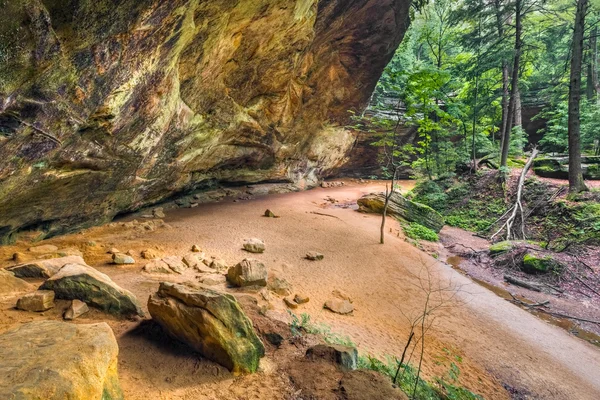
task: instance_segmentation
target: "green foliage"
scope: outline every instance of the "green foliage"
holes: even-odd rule
[[[407,236],[412,239],[419,240],[423,240],[435,242],[440,241],[437,233],[431,229],[414,222],[410,223],[410,224],[403,226],[403,230],[406,235]]]

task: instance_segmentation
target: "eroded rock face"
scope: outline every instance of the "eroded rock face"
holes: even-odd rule
[[[123,398],[117,375],[118,347],[113,332],[106,323],[83,325],[52,321],[41,321],[24,324],[16,329],[0,335],[0,389],[0,399],[43,399],[52,400],[75,399],[105,399],[118,400]]]
[[[148,303],[148,308],[153,319],[157,322],[172,336],[186,343],[208,358],[224,366],[235,373],[255,372],[258,367],[260,358],[264,355],[264,346],[255,333],[251,322],[246,316],[233,296],[204,288],[191,288],[183,285],[164,282],[160,284],[159,291],[150,297]]]
[[[409,0],[243,0],[237,1],[153,0],[93,1],[15,0],[6,3],[0,16],[0,207],[0,236],[6,239],[23,227],[43,229],[51,234],[106,221],[115,215],[165,198],[175,192],[201,187],[215,181],[228,182],[290,181],[301,187],[316,184],[317,178],[340,165],[355,136],[343,128],[349,119],[348,110],[363,109],[384,67],[391,58],[408,25]]]

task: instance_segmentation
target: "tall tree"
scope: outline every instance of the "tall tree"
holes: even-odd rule
[[[515,39],[514,54],[512,70],[510,100],[508,110],[508,122],[505,134],[502,140],[501,159],[501,167],[506,167],[507,163],[510,145],[511,131],[515,121],[514,117],[517,106],[517,97],[519,94],[518,82],[519,84],[519,73],[522,43],[522,22],[523,12],[522,0],[515,0],[515,21],[516,25],[515,32]]]
[[[569,91],[568,110],[568,133],[569,155],[569,192],[574,193],[588,190],[583,179],[581,163],[580,118],[581,82],[585,20],[589,4],[588,0],[578,0],[573,33]]]
[[[586,95],[588,100],[592,100],[596,99],[600,90],[600,86],[598,80],[597,64],[598,58],[597,35],[598,35],[597,26],[594,26],[592,29],[589,40],[589,50],[588,57],[587,70]]]

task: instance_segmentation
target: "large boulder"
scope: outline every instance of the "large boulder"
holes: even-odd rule
[[[251,323],[233,296],[205,288],[193,288],[178,284],[162,282],[157,293],[149,297],[148,308],[153,319],[157,322],[172,336],[186,343],[206,357],[224,366],[235,373],[255,372],[258,367],[260,358],[264,355],[264,346],[257,336]]]
[[[115,400],[124,399],[118,382],[117,367],[118,346],[111,328],[105,323],[86,325],[77,325],[63,322],[49,321],[25,323],[14,330],[0,334],[0,399],[30,400],[74,400],[78,399]]]
[[[56,298],[70,300],[78,299],[92,306],[114,315],[124,317],[145,316],[138,301],[132,293],[120,287],[107,276],[91,267],[77,264],[68,264],[62,268],[59,272],[44,282],[40,288],[42,290],[51,290],[55,292]]]
[[[0,269],[0,297],[17,293],[32,291],[35,287],[27,282],[19,278],[15,277],[13,273],[4,269]]]
[[[539,157],[534,160],[533,169],[536,175],[543,177],[562,179],[568,179],[569,161],[567,156],[561,157]],[[600,156],[583,156],[581,159],[581,164],[583,176],[585,179],[596,180],[600,179]]]
[[[36,260],[13,266],[7,268],[7,270],[12,272],[16,276],[20,278],[42,278],[44,279],[49,278],[55,274],[64,266],[68,264],[73,264],[86,265],[85,261],[79,256],[68,256],[64,257],[39,260]]]
[[[229,268],[227,275],[227,280],[232,284],[239,287],[252,286],[266,286],[267,282],[268,272],[266,266],[261,261],[254,259],[243,259],[241,262],[234,266]]]
[[[387,215],[397,218],[399,218],[425,226],[437,232],[441,230],[445,223],[444,217],[439,213],[426,205],[409,200],[404,197],[398,192],[394,191],[388,203]],[[363,212],[374,213],[382,213],[384,208],[385,200],[385,193],[371,193],[363,196],[358,200],[359,210]]]
[[[377,82],[409,26],[410,0],[341,0],[317,1],[261,0],[197,0],[44,1],[12,0],[4,2],[0,19],[0,144],[0,239],[10,240],[21,229],[35,227],[53,234],[112,219],[117,214],[167,199],[175,193],[218,182],[290,181],[300,188],[318,183],[318,178],[341,165],[355,140],[355,133],[346,128],[352,115],[347,110],[359,112],[366,107]]]

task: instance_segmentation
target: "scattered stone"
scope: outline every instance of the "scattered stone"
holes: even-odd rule
[[[286,280],[282,278],[275,276],[271,276],[268,280],[268,286],[267,284],[268,289],[277,294],[281,296],[290,296],[292,292],[292,285]]]
[[[272,296],[270,291],[266,289],[262,289],[259,293],[263,299],[264,300],[268,302],[269,302],[272,300]]]
[[[27,292],[33,290],[34,286],[23,280],[14,276],[15,275],[11,272],[0,268],[0,296],[8,295],[15,293]]]
[[[118,381],[117,368],[118,345],[112,331],[106,323],[84,325],[53,321],[39,321],[24,324],[15,329],[0,335],[0,372],[0,399],[38,399],[53,400],[76,399],[100,399],[123,400],[123,395]]]
[[[56,252],[60,257],[73,256],[78,256],[83,257],[83,253],[78,249],[73,247],[70,248],[60,249]]]
[[[226,283],[226,278],[224,275],[218,274],[207,274],[209,275],[204,275],[199,278],[199,281],[204,285],[208,286],[212,286],[221,285]]]
[[[281,346],[284,340],[283,336],[277,333],[267,333],[264,335],[266,340],[271,344],[277,347]]]
[[[183,257],[183,262],[187,267],[196,269],[200,271],[201,272],[215,272],[207,268],[205,268],[202,262],[202,260],[198,255],[191,253],[193,254],[188,254]]]
[[[181,258],[176,256],[170,256],[168,257],[164,257],[161,261],[165,262],[172,271],[178,274],[182,274],[185,272],[186,266],[183,262]]]
[[[135,264],[135,262],[134,258],[129,255],[120,253],[114,253],[112,256],[113,263],[116,264],[120,265],[127,264]]]
[[[263,263],[255,259],[245,259],[229,269],[227,273],[227,280],[234,285],[239,287],[252,286],[267,286],[267,276],[268,274],[267,269]]]
[[[324,259],[324,255],[315,251],[311,251],[306,254],[306,259],[313,261],[317,261],[322,260]]]
[[[88,266],[73,264],[69,264],[64,266],[61,270],[46,281],[40,288],[43,290],[54,290],[57,299],[73,300],[77,299],[111,314],[124,317],[145,316],[136,298],[132,293],[120,287],[115,283],[106,275]]]
[[[352,313],[354,309],[353,305],[347,300],[336,299],[332,299],[325,302],[324,307],[325,308],[335,313],[341,314],[343,315]]]
[[[252,253],[263,253],[265,250],[265,244],[262,240],[255,238],[250,238],[252,239],[247,239],[243,245],[244,250],[245,250]]]
[[[28,311],[37,312],[41,312],[46,311],[54,307],[54,303],[55,293],[50,290],[39,290],[28,294],[18,299],[16,306],[17,309]]]
[[[259,360],[264,354],[264,346],[254,331],[252,323],[244,313],[235,298],[231,295],[204,288],[191,288],[183,285],[164,282],[160,284],[158,292],[150,297],[148,303],[148,308],[153,319],[158,323],[172,336],[186,343],[206,357],[222,365],[236,374],[256,371],[259,365]]]
[[[337,345],[329,345],[321,344],[310,347],[306,352],[306,358],[312,361],[323,360],[337,364],[347,370],[354,370],[357,368],[358,358],[358,353],[356,348],[347,346]]]
[[[125,253],[130,256],[134,256],[135,255],[135,251],[133,250],[129,250]]]
[[[94,247],[98,244],[94,241],[89,241],[85,244],[90,247]]]
[[[191,202],[189,208],[195,208],[199,206],[199,204],[195,202]]]
[[[151,219],[155,217],[151,214],[143,214],[139,217],[146,219]]]
[[[294,302],[291,298],[285,297],[283,300],[287,307],[293,309],[297,309],[298,307],[298,303]]]
[[[310,298],[307,296],[302,295],[300,294],[296,294],[294,298],[294,301],[298,304],[304,304],[309,302]]]
[[[159,253],[156,250],[152,249],[146,249],[141,252],[142,259],[143,258],[148,260],[152,260],[159,259],[160,257]]]
[[[340,187],[345,185],[345,183],[340,181],[336,181],[328,182],[323,181],[320,186],[323,188],[327,188]]]
[[[12,257],[12,260],[18,263],[23,263],[27,258],[27,256],[23,253],[19,252],[15,252]]]
[[[174,273],[174,271],[170,269],[168,264],[161,260],[154,260],[143,267],[142,271],[146,273],[165,274],[170,274]]]
[[[197,245],[193,245],[191,251],[194,252],[202,252],[201,248]]]
[[[332,291],[332,295],[337,298],[340,299],[350,301],[348,302],[353,303],[353,301],[350,296],[346,293],[338,289],[336,289]]]
[[[106,252],[109,254],[117,254],[122,252],[116,248],[115,249],[114,247],[110,249]]]
[[[269,209],[267,209],[264,214],[265,217],[272,218],[278,218],[278,216],[277,216]]]
[[[89,311],[87,304],[79,300],[75,299],[76,300],[72,300],[71,304],[62,317],[66,320],[73,320],[86,313]]]
[[[215,258],[215,259],[210,260],[209,267],[217,271],[223,271],[228,269],[228,265],[227,264],[224,260],[219,258]]]
[[[156,207],[158,208],[154,208],[152,211],[153,216],[156,218],[162,219],[166,217],[162,207]]]
[[[53,253],[57,251],[59,247],[52,245],[39,245],[41,246],[29,247],[28,251],[35,254],[44,254]]]
[[[69,256],[65,257],[40,260],[36,260],[10,267],[6,269],[13,272],[16,277],[21,278],[41,278],[45,279],[49,278],[58,272],[64,265],[71,264],[77,264],[86,265],[85,261],[80,256]]]

